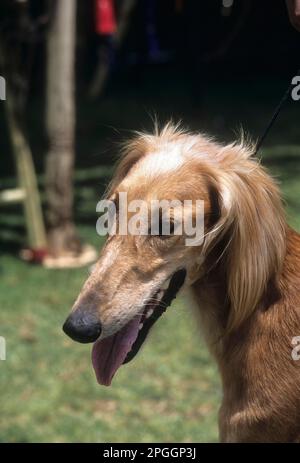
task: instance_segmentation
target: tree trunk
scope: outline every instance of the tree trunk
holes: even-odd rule
[[[74,158],[75,108],[75,87],[74,83],[75,77],[75,64],[76,0],[56,1],[54,14],[49,28],[47,46],[47,83],[46,106],[46,123],[49,145],[49,149],[46,159],[46,181],[48,233],[49,247],[51,254],[57,257],[71,252],[80,253],[80,244],[73,221],[73,180]]]

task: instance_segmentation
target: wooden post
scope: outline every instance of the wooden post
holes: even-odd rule
[[[30,149],[19,123],[15,112],[15,108],[13,100],[13,95],[7,87],[7,95],[5,103],[9,132],[17,170],[18,182],[20,187],[24,192],[24,208],[29,247],[34,250],[47,248],[47,241],[41,206],[34,166]]]

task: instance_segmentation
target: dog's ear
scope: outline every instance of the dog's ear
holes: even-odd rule
[[[138,136],[123,145],[121,152],[121,156],[116,168],[113,178],[107,189],[106,194],[107,198],[111,196],[117,187],[128,174],[132,168],[143,156],[146,152],[147,148],[142,136]]]
[[[207,218],[207,223],[205,224],[209,232],[219,221],[221,217],[221,201],[220,194],[217,187],[216,182],[210,179],[207,183],[208,198],[209,204],[209,212]]]
[[[267,174],[257,161],[237,152],[228,154],[237,161],[229,165],[224,162],[224,169],[218,169],[214,177],[214,188],[218,188],[219,217],[208,236],[209,237],[208,246],[212,246],[225,237],[222,253],[222,260],[226,274],[227,286],[227,293],[230,306],[228,325],[229,330],[236,328],[249,316],[256,307],[264,293],[270,279],[280,271],[283,262],[285,251],[285,219],[281,200],[277,186],[271,177]],[[230,146],[230,150],[238,150],[238,147]]]

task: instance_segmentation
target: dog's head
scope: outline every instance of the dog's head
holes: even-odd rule
[[[127,147],[108,192],[107,196],[114,205],[118,232],[109,236],[98,261],[83,288],[64,326],[65,332],[78,342],[95,342],[93,349],[93,363],[99,383],[109,385],[114,374],[120,365],[132,359],[138,351],[152,326],[176,296],[179,290],[185,285],[190,285],[201,278],[206,269],[205,264],[206,257],[216,243],[233,227],[230,241],[235,243],[236,250],[230,254],[233,275],[228,275],[228,291],[234,301],[237,285],[245,285],[249,275],[251,264],[260,250],[252,257],[246,249],[242,249],[248,239],[250,254],[256,246],[265,246],[265,236],[254,246],[256,227],[252,227],[254,218],[245,218],[249,221],[237,227],[235,220],[238,208],[242,207],[242,197],[238,202],[234,195],[239,193],[237,186],[232,180],[232,176],[226,175],[226,163],[230,163],[229,147],[225,156],[223,147],[199,135],[193,136],[167,126],[159,135],[138,135]],[[126,206],[140,200],[146,208],[139,217],[140,234],[120,233],[121,213],[125,214],[119,199],[126,193]],[[253,291],[258,293],[265,282],[265,276],[262,271],[253,284],[259,287],[240,287],[240,305],[256,301]],[[148,225],[152,223],[153,201],[173,201],[167,218],[159,207],[153,232]],[[130,223],[137,211],[135,206],[126,210],[126,224]],[[245,270],[239,268],[240,252],[249,255],[250,262],[244,262]],[[246,215],[256,211],[255,201],[248,198]],[[187,236],[185,224],[193,224],[192,229],[195,236]],[[201,201],[200,222],[198,216],[197,201]],[[261,263],[261,268],[270,268],[271,262]],[[178,214],[178,209],[185,201],[186,206]],[[244,164],[245,169],[253,168],[253,164]],[[187,240],[194,238],[193,245],[187,245]],[[201,224],[201,236],[197,236],[197,229]],[[221,160],[225,168],[220,169]]]

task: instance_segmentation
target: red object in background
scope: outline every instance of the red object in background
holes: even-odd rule
[[[30,263],[37,264],[42,264],[45,258],[48,254],[48,250],[44,248],[34,248],[36,249],[30,248],[26,248],[28,249],[22,249],[20,253],[20,258],[25,261]]]
[[[100,35],[110,35],[115,33],[117,25],[116,26],[116,21],[114,4],[114,0],[96,0],[96,33]]]

